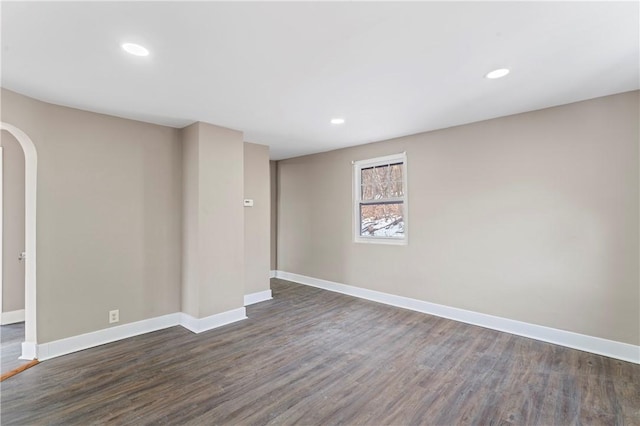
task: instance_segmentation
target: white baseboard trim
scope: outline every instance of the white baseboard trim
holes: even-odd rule
[[[640,346],[633,345],[624,343],[528,323],[428,302],[366,289],[283,271],[276,271],[276,277],[302,284],[394,306],[450,319],[457,321],[538,340],[634,363],[640,364]]]
[[[0,325],[7,325],[26,321],[25,320],[25,309],[20,309],[22,310],[18,310],[6,312],[2,312],[0,318]]]
[[[180,312],[113,327],[37,345],[31,342],[23,342],[21,359],[37,359],[43,361],[60,356],[124,339],[131,337],[180,325],[195,333],[199,333],[247,318],[245,307],[236,309],[199,319]]]
[[[180,313],[180,323],[182,326],[195,333],[200,333],[206,331],[241,320],[246,319],[246,308],[240,308],[216,314],[203,318],[198,319],[184,313]]]
[[[112,342],[178,325],[180,324],[180,313],[175,313],[162,316],[113,327],[75,336],[37,345],[37,356],[38,360],[42,361],[75,352]]]
[[[245,306],[253,304],[272,299],[272,294],[271,290],[266,290],[264,291],[248,294],[244,296],[244,304]]]
[[[28,360],[32,360],[37,359],[37,346],[35,343],[31,342],[23,342],[21,346],[22,351],[20,356],[19,359]]]
[[[270,273],[270,278],[276,278],[276,275],[277,271],[275,270],[271,270]]]

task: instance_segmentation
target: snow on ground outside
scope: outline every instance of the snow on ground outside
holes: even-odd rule
[[[398,237],[404,236],[404,222],[402,216],[391,216],[377,219],[369,218],[365,218],[362,223],[361,235],[366,236]]]

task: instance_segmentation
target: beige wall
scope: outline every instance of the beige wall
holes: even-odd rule
[[[9,312],[24,309],[25,299],[25,272],[24,263],[18,260],[19,254],[25,250],[25,164],[24,153],[18,141],[8,132],[2,131],[0,135],[0,145],[3,149],[3,255],[2,312]]]
[[[198,318],[242,307],[244,293],[244,213],[242,204],[244,189],[244,146],[242,133],[200,122],[181,130],[48,104],[2,89],[2,120],[24,130],[34,143],[38,154],[37,234],[37,321],[38,343],[44,343],[109,327],[108,310],[120,309],[120,325],[183,310]],[[261,170],[264,188],[268,188],[268,148]],[[267,239],[262,270],[268,271],[268,243]],[[268,210],[263,231],[268,236]]]
[[[182,156],[178,130],[44,103],[2,89],[2,120],[23,130],[34,142],[38,157],[37,224],[37,321],[38,343],[43,343],[108,327],[108,310],[120,309],[120,324],[180,311],[181,237],[181,194]]]
[[[208,265],[200,277],[207,285],[200,291],[201,315],[206,316],[239,308],[244,306],[244,240],[243,197],[243,136],[241,132],[200,122],[200,144],[199,148],[200,168],[200,232],[202,233],[200,259],[203,265]]]
[[[244,207],[244,248],[245,270],[245,294],[249,294],[270,290],[269,274],[270,266],[270,210],[269,147],[245,142],[244,147],[244,198],[255,201],[253,207]]]
[[[277,270],[277,161],[269,161],[270,187],[270,263],[270,270],[273,271]]]
[[[181,129],[182,153],[182,263],[181,304],[182,311],[196,318],[199,318],[199,263],[198,259],[199,247],[199,159],[198,155],[199,139],[199,125],[197,123]]]
[[[184,148],[183,175],[183,213],[184,217],[183,228],[184,237],[182,298],[183,311],[197,318],[202,318],[244,306],[244,221],[243,202],[244,180],[243,163],[244,147],[242,132],[198,122],[182,130]]]
[[[278,162],[278,269],[313,277],[637,345],[640,341],[639,246],[639,164],[638,91],[376,143]],[[391,246],[353,242],[352,215],[352,161],[402,152],[408,152],[409,245]]]

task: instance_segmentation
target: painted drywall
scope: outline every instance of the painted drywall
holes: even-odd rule
[[[200,318],[199,309],[199,264],[198,260],[199,246],[199,232],[198,228],[199,220],[199,160],[198,156],[199,138],[199,127],[196,123],[181,129],[182,155],[182,266],[181,299],[182,311],[196,318]]]
[[[270,270],[274,271],[277,270],[277,161],[269,161],[270,185]]]
[[[34,142],[38,157],[37,229],[37,322],[38,344],[109,327],[108,310],[120,309],[120,324],[137,321],[180,311],[181,254],[182,152],[178,130],[45,103],[2,89],[2,120],[23,130]]]
[[[200,292],[201,315],[207,316],[239,308],[244,306],[244,254],[243,183],[243,136],[241,132],[200,122],[200,144],[199,148],[200,168],[200,204],[199,229],[203,236],[200,241],[200,263],[207,266],[201,270],[201,278],[207,285]]]
[[[2,238],[3,254],[2,312],[18,311],[24,309],[25,303],[25,273],[24,262],[18,259],[20,253],[25,250],[25,162],[24,153],[18,141],[8,132],[2,131],[0,135],[0,145],[3,149],[3,234]]]
[[[198,122],[182,130],[184,148],[183,175],[185,182],[183,186],[184,197],[183,204],[185,243],[184,266],[182,289],[184,313],[200,318],[244,307],[244,215],[243,206],[244,176],[243,165],[244,145],[242,132],[220,127],[206,123]]]
[[[639,235],[639,95],[637,91],[381,142],[291,159],[278,162],[278,269],[293,273],[636,345],[640,344]],[[406,151],[408,165],[408,246],[397,246],[353,242],[352,162]]]
[[[253,200],[253,207],[244,207],[244,248],[245,270],[245,295],[270,290],[270,209],[270,189],[269,146],[244,142],[244,198]]]

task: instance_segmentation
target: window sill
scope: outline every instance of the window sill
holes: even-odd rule
[[[404,246],[409,244],[406,238],[401,239],[389,238],[371,238],[361,237],[357,236],[354,241],[356,243],[374,244],[393,245],[400,245]]]

